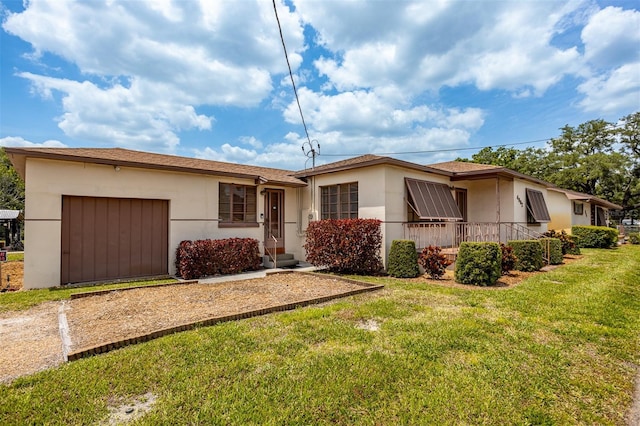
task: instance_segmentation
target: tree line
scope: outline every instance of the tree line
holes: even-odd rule
[[[616,124],[600,119],[592,120],[574,127],[567,125],[561,128],[561,135],[548,141],[545,147],[520,149],[501,147],[494,149],[490,147],[484,148],[469,159],[458,158],[457,161],[463,161],[501,166],[546,181],[564,189],[569,189],[598,197],[622,206],[624,210],[612,213],[614,218],[620,220],[625,217],[640,218],[640,112],[636,112],[620,119]]]

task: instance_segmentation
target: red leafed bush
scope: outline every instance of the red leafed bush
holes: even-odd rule
[[[261,264],[258,241],[250,238],[228,238],[230,239],[210,240],[183,241],[179,244],[176,254],[176,262],[177,274],[185,279],[191,279],[220,274],[230,274],[259,269]]]
[[[418,263],[424,268],[426,273],[433,279],[439,279],[444,275],[446,268],[452,263],[445,255],[441,253],[441,248],[438,246],[433,246],[431,245],[424,248],[418,259]]]
[[[502,256],[501,267],[501,271],[502,275],[509,275],[510,271],[515,269],[515,266],[517,262],[517,258],[514,252],[513,247],[500,243],[501,250]]]
[[[380,224],[381,220],[371,219],[329,219],[309,223],[306,233],[306,241],[304,245],[307,255],[307,261],[316,266],[323,266],[334,272],[362,274],[375,274],[382,270],[383,266],[380,254],[382,240]]]

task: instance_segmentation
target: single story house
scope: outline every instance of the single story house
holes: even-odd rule
[[[568,208],[565,200],[557,200],[551,184],[502,167],[462,162],[447,162],[427,166],[382,156],[367,155],[295,172],[277,169],[142,152],[118,148],[5,148],[6,153],[26,183],[24,288],[42,288],[62,284],[170,274],[175,274],[175,252],[180,241],[209,238],[250,237],[260,241],[263,254],[289,253],[298,259],[304,259],[305,229],[310,221],[328,218],[374,218],[382,221],[382,258],[386,259],[392,240],[404,238],[414,239],[418,247],[434,244],[454,251],[461,241],[500,241],[534,237],[548,230],[553,220],[551,213]],[[608,209],[601,202],[599,208]]]
[[[550,187],[548,192],[550,204],[552,207],[551,216],[552,220],[549,224],[550,229],[559,230],[564,230],[569,233],[573,225],[583,225],[608,226],[609,220],[609,212],[612,210],[622,210],[622,207],[618,205],[591,195],[555,187]]]
[[[23,213],[19,210],[14,210],[0,209],[0,249],[7,247],[13,248],[13,246],[18,246],[21,240],[20,229],[20,223],[23,219]]]

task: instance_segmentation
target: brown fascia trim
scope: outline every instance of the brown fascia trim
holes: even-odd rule
[[[517,178],[535,183],[547,187],[551,187],[550,183],[512,170],[507,168],[497,168],[497,169],[477,171],[461,172],[454,172],[454,176],[450,179],[453,181],[468,180],[475,180],[500,177],[507,178]]]
[[[611,210],[621,210],[624,208],[621,206],[616,204],[589,194],[581,193],[577,191],[567,190],[557,187],[549,187],[548,190],[565,194],[569,200],[574,201],[578,201],[585,202],[600,206],[605,207]],[[569,197],[570,194],[573,197]]]
[[[27,149],[4,147],[6,153],[21,156],[25,158],[34,158],[47,159],[85,163],[127,167],[132,167],[146,169],[181,172],[195,174],[231,177],[250,179],[254,180],[258,184],[262,184],[267,183],[290,187],[303,187],[308,186],[303,182],[297,183],[275,180],[271,180],[259,175],[210,170],[167,165],[162,165],[145,163],[125,160],[116,160],[97,158],[67,155],[56,153],[47,153],[39,151],[31,151]]]
[[[291,176],[301,179],[308,177],[313,176],[338,172],[379,165],[391,165],[445,176],[450,177],[454,176],[454,174],[450,172],[438,169],[388,157],[380,157],[371,160],[334,167],[330,167],[330,164],[313,169],[314,168],[296,172]]]

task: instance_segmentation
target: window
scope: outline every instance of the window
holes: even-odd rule
[[[358,218],[358,182],[328,186],[321,187],[321,219],[335,219]]]
[[[579,215],[583,215],[584,210],[584,206],[583,203],[575,202],[574,200],[573,204],[573,208],[574,214]]]
[[[250,186],[240,185],[225,183],[219,183],[219,212],[220,226],[258,226],[257,221],[257,205],[256,186]]]
[[[550,222],[551,220],[544,197],[541,191],[528,188],[526,188],[527,221],[530,224],[538,224],[542,222]]]

